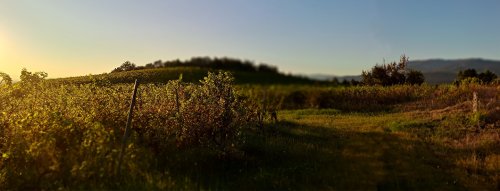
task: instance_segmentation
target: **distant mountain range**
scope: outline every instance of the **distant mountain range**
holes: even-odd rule
[[[413,69],[423,72],[427,82],[431,84],[447,83],[451,82],[455,79],[457,74],[460,70],[471,69],[475,69],[478,73],[483,71],[489,70],[498,75],[500,75],[500,61],[482,59],[478,58],[472,58],[470,59],[457,59],[453,60],[437,59],[410,61],[407,67]]]
[[[471,69],[475,69],[478,73],[483,71],[489,70],[496,74],[500,76],[500,61],[483,59],[479,58],[472,58],[470,59],[454,59],[450,60],[444,59],[436,59],[420,60],[410,61],[407,67],[415,70],[420,71],[424,74],[426,82],[430,84],[450,83],[454,81],[459,71],[471,68]],[[330,80],[335,77],[341,81],[345,79],[349,80],[353,79],[358,80],[362,79],[360,75],[348,76],[338,76],[330,75],[314,74],[307,76],[313,79],[322,80]]]

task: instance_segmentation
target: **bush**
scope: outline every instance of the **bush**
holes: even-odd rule
[[[12,85],[12,79],[8,74],[1,72],[0,73],[0,85],[4,84],[8,86]]]
[[[370,71],[362,71],[362,82],[363,84],[372,86],[375,85],[387,86],[405,84],[418,85],[422,84],[425,80],[423,74],[419,71],[411,70],[407,70],[406,67],[409,61],[407,56],[402,55],[400,59],[399,63],[393,62],[388,64],[378,65],[374,66]]]
[[[240,98],[233,86],[233,78],[228,72],[222,72],[215,74],[209,72],[200,85],[183,85],[179,82],[173,82],[168,85],[175,87],[171,89],[177,100],[176,106],[178,110],[177,117],[178,123],[175,132],[177,132],[177,142],[181,145],[197,145],[204,146],[218,150],[225,154],[228,150],[236,145],[242,128],[245,124],[246,115],[249,114],[245,108],[244,102]]]
[[[161,189],[147,178],[153,173],[164,174],[156,165],[166,160],[164,156],[171,155],[169,148],[186,149],[198,147],[220,155],[227,155],[242,141],[239,135],[243,127],[250,124],[249,111],[232,85],[233,79],[229,73],[210,74],[199,84],[188,84],[179,80],[170,82],[166,85],[144,85],[139,87],[137,101],[132,124],[133,130],[129,140],[122,168],[127,172],[121,177],[116,176],[117,160],[130,100],[131,86],[127,85],[86,84],[82,85],[55,85],[34,80],[25,80],[26,86],[0,86],[0,190],[18,189],[23,190],[92,189],[116,189],[116,187],[129,189],[149,187],[153,189]],[[26,77],[34,75],[26,71]],[[22,89],[21,95],[15,92]],[[170,187],[176,184],[167,182]]]

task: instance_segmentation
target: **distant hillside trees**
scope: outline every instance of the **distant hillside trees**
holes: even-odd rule
[[[163,62],[159,60],[152,63],[149,63],[144,66],[136,66],[128,61],[124,63],[119,67],[113,70],[112,72],[119,72],[135,70],[148,69],[158,68],[175,67],[193,67],[208,68],[218,70],[229,70],[240,71],[257,72],[261,72],[278,73],[278,69],[277,67],[262,63],[257,65],[250,61],[224,57],[222,58],[198,57],[194,57],[189,60],[183,61],[178,60],[168,61]]]
[[[131,61],[126,61],[119,67],[115,68],[112,72],[118,72],[129,71],[134,70],[136,69],[136,65],[135,64],[130,62]]]
[[[460,83],[465,80],[470,81],[478,81],[481,83],[488,84],[492,83],[496,78],[497,80],[497,75],[494,73],[488,70],[484,71],[486,72],[479,73],[474,69],[467,69],[462,71],[458,71],[460,72],[457,74],[457,78],[455,82],[456,83]]]
[[[420,84],[424,83],[425,79],[425,78],[422,72],[414,70],[409,70],[406,74],[406,83],[411,84],[416,84],[420,85]]]
[[[406,67],[409,61],[407,56],[402,55],[400,59],[399,63],[394,62],[387,64],[377,65],[373,67],[370,71],[362,71],[362,83],[365,85],[371,85],[371,86],[375,85],[388,86],[402,84],[410,84],[415,85],[415,84],[419,85],[423,83],[425,79],[421,71],[409,70]]]

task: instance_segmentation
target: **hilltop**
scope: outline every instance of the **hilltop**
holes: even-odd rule
[[[469,69],[474,69],[479,72],[483,72],[489,70],[495,74],[500,75],[500,61],[493,60],[489,60],[478,58],[472,58],[470,59],[435,59],[421,60],[409,61],[408,68],[415,70],[420,71],[424,74],[426,82],[432,84],[449,83],[453,82],[456,78],[459,71]],[[345,80],[350,81],[351,79],[361,81],[361,75],[340,76],[332,75],[317,74],[309,75],[310,79],[322,80],[330,80],[336,78],[340,81]]]
[[[234,74],[236,84],[306,84],[321,83],[320,81],[308,79],[304,77],[287,74],[282,73],[278,71],[277,67],[264,64],[257,65],[250,61],[231,58],[220,58],[198,57],[194,57],[189,60],[184,61],[176,60],[163,62],[160,60],[142,66],[138,66],[128,61],[113,70],[109,73],[94,75],[53,79],[53,81],[62,82],[60,81],[75,83],[89,83],[95,81],[108,81],[112,83],[133,83],[135,79],[139,79],[144,83],[165,83],[170,80],[178,79],[182,74],[182,80],[186,82],[197,82],[202,79],[209,71],[213,72],[220,71],[228,71]]]
[[[470,69],[474,69],[479,72],[483,72],[489,70],[496,74],[500,74],[500,61],[482,59],[480,58],[473,58],[469,59],[453,59],[455,60],[438,59],[418,60],[409,62],[408,68],[414,69],[423,72],[427,82],[432,84],[445,83],[449,83],[456,79],[455,78],[460,70]]]

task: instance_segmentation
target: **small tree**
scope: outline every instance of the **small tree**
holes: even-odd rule
[[[423,73],[419,71],[413,70],[409,70],[407,73],[406,82],[407,84],[416,85],[421,85],[425,80]]]
[[[401,84],[420,84],[424,82],[424,77],[422,73],[418,71],[411,70],[407,70],[406,67],[409,61],[408,56],[402,55],[400,59],[399,63],[393,62],[388,64],[378,65],[374,66],[370,71],[362,71],[362,83],[366,85],[378,85],[387,86]]]
[[[463,71],[459,71],[459,72],[457,76],[457,80],[460,81],[467,78],[476,78],[478,75],[475,69],[467,69]]]
[[[9,86],[12,85],[12,79],[8,74],[1,72],[0,71],[0,75],[1,81],[0,79],[0,84],[4,84]]]
[[[484,72],[479,74],[478,77],[483,83],[488,84],[489,84],[494,81],[497,77],[498,76],[494,73],[488,70],[487,70]]]
[[[467,69],[463,71],[459,71],[455,83],[458,84],[459,84],[466,80],[471,82],[470,78],[476,78],[478,82],[486,84],[489,84],[493,82],[497,77],[497,75],[492,72],[488,70],[484,71],[486,72],[480,73],[478,74],[476,70],[474,69]]]
[[[112,72],[117,72],[130,71],[136,69],[136,65],[135,64],[130,62],[131,61],[126,61],[119,67],[114,69]]]

